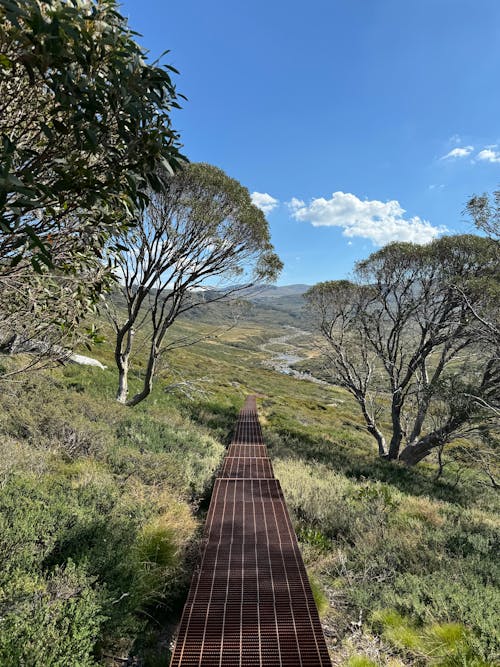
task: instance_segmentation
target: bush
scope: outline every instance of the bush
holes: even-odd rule
[[[0,665],[29,665],[33,667],[45,667],[49,665],[59,667],[90,667],[96,664],[93,654],[95,645],[100,635],[102,623],[105,619],[102,607],[102,591],[93,578],[88,576],[84,567],[76,565],[69,559],[64,566],[56,567],[46,576],[14,571],[0,589]]]
[[[274,461],[275,473],[281,481],[289,508],[296,521],[297,532],[310,566],[320,562],[322,570],[341,586],[353,610],[358,609],[368,614],[384,604],[392,611],[384,619],[383,637],[399,650],[414,652],[426,664],[451,665],[465,655],[467,660],[494,660],[496,647],[496,611],[500,606],[497,525],[483,514],[426,498],[404,494],[387,484],[371,480],[353,481],[322,465],[293,460]],[[468,627],[466,643],[444,654],[437,644],[453,637],[454,630],[464,624]],[[431,663],[433,651],[443,662]]]
[[[438,667],[460,667],[464,665],[474,667],[488,666],[486,662],[476,654],[472,645],[470,633],[463,625],[456,623],[435,623],[430,625],[418,627],[392,609],[385,609],[374,613],[372,617],[372,621],[382,634],[383,638],[396,647],[405,650],[412,660],[424,659],[426,664]]]

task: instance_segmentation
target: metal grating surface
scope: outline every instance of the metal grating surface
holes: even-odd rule
[[[232,457],[226,456],[224,464],[221,472],[220,477],[225,478],[274,478],[274,475],[271,462],[268,457],[250,457],[246,456]]]
[[[223,476],[216,480],[205,528],[206,545],[198,571],[194,574],[180,626],[171,666],[197,667],[210,666],[313,667],[331,665],[313,597],[279,483],[272,475],[271,462],[264,456],[245,456],[243,452],[237,456],[228,456],[224,462]],[[235,431],[236,446],[251,452],[255,446],[263,447],[254,399],[249,398],[242,409]]]
[[[228,450],[227,457],[263,457],[268,458],[267,450],[265,446],[260,444],[231,444]]]

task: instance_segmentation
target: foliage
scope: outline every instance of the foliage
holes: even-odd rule
[[[308,573],[331,603],[322,618],[336,666],[363,659],[378,665],[424,667],[432,664],[432,655],[393,644],[371,615],[383,609],[393,609],[420,637],[433,627],[454,624],[467,627],[468,665],[497,664],[496,616],[498,602],[496,495],[473,469],[467,469],[457,482],[453,465],[446,466],[438,482],[428,461],[415,468],[400,467],[373,457],[374,446],[350,394],[338,387],[296,380],[260,365],[265,356],[256,343],[279,335],[281,330],[255,320],[242,323],[213,340],[204,335],[213,327],[213,312],[207,322],[201,317],[177,320],[178,335],[199,339],[195,345],[177,349],[168,372],[159,377],[149,400],[126,412],[114,401],[115,373],[71,365],[28,377],[7,387],[0,397],[0,504],[10,526],[1,533],[7,578],[22,590],[75,567],[82,590],[76,599],[81,612],[68,639],[76,649],[92,644],[87,661],[103,662],[102,653],[145,664],[162,664],[168,656],[169,629],[175,625],[198,553],[196,536],[204,514],[193,516],[195,508],[205,509],[212,477],[231,434],[237,412],[246,393],[258,393],[265,440],[299,537]],[[178,391],[164,391],[173,382],[169,373],[181,371],[189,382],[199,378],[201,366],[210,378],[205,393],[188,402]],[[112,345],[104,342],[94,353],[106,365],[113,361]],[[1,584],[3,598],[10,604],[16,595]],[[36,644],[40,665],[44,664],[47,647]],[[7,634],[10,652],[15,646],[13,623]],[[9,370],[17,359],[2,356],[1,363]],[[53,641],[53,656],[66,639],[62,637]],[[131,374],[131,388],[139,387],[141,378]],[[30,591],[27,605],[39,598]],[[26,635],[29,616],[22,616]],[[137,361],[146,362],[139,350]]]
[[[46,268],[38,272],[26,263],[18,265],[16,271],[2,276],[0,266],[0,348],[11,353],[31,353],[24,359],[25,363],[7,373],[0,370],[0,379],[5,381],[13,375],[38,368],[65,362],[70,356],[72,348],[83,342],[88,346],[99,341],[99,336],[95,326],[84,327],[84,318],[97,314],[96,302],[109,280],[106,268],[96,259],[74,257],[71,273],[49,273]]]
[[[347,667],[377,667],[377,663],[363,656],[352,656],[347,663]]]
[[[474,664],[494,657],[496,649],[495,611],[500,601],[498,594],[498,566],[495,555],[498,548],[498,523],[490,525],[485,517],[466,511],[460,512],[452,505],[401,493],[391,486],[370,480],[354,481],[321,465],[288,460],[273,461],[275,472],[282,484],[289,508],[296,520],[299,536],[309,563],[319,562],[323,578],[328,575],[336,588],[341,586],[353,608],[373,613],[371,624],[394,647],[415,653],[415,657],[427,656],[425,664],[453,665],[462,663],[452,661],[467,658]],[[382,617],[381,604],[387,604],[388,614]],[[465,636],[462,625],[455,623],[459,618],[468,628]],[[403,620],[402,614],[413,621]],[[325,540],[331,543],[327,550]],[[337,618],[337,627],[343,622]]]
[[[179,104],[172,78],[173,67],[146,63],[146,56],[113,0],[4,0],[0,5],[0,345],[36,353],[27,365],[31,369],[41,360],[63,358],[67,353],[61,346],[80,340],[82,317],[90,311],[110,281],[110,266],[102,259],[105,244],[111,254],[116,250],[116,234],[131,225],[133,211],[146,205],[149,189],[163,187],[157,175],[160,166],[166,174],[178,168],[180,160],[178,136],[171,126],[169,112]]]
[[[467,203],[466,212],[472,219],[477,228],[481,230],[487,234],[492,238],[500,240],[500,191],[495,191],[491,197],[486,194],[473,196]]]
[[[402,242],[390,244],[356,265],[357,283],[336,281],[317,284],[306,295],[309,306],[328,345],[325,358],[335,382],[349,391],[357,401],[369,432],[377,442],[380,455],[413,465],[437,449],[478,427],[485,429],[490,416],[482,407],[481,402],[496,405],[499,400],[500,372],[497,349],[484,345],[481,335],[483,324],[470,310],[494,305],[481,287],[484,280],[497,280],[498,248],[493,240],[473,236],[444,237],[423,247]],[[390,409],[390,438],[388,444],[381,425],[386,400]],[[485,362],[474,363],[474,354],[485,355]]]
[[[222,300],[238,290],[234,281],[246,273],[256,280],[274,280],[282,265],[271,246],[268,226],[262,211],[252,204],[248,190],[216,167],[203,164],[192,164],[179,171],[161,192],[152,195],[149,206],[137,221],[137,229],[130,241],[130,249],[121,254],[117,263],[123,284],[120,290],[126,305],[125,313],[108,305],[116,336],[115,359],[119,375],[118,402],[136,405],[150,395],[160,356],[169,346],[164,344],[165,335],[179,315],[204,303]],[[143,388],[128,400],[128,375],[131,355],[135,348],[134,336],[143,324],[148,326],[145,343],[148,353]],[[207,292],[207,280],[223,281]],[[179,345],[187,345],[190,341],[183,340]]]
[[[2,3],[0,11],[1,27],[0,132],[1,138],[1,256],[17,261],[28,252],[36,269],[43,262],[51,264],[51,245],[71,244],[71,253],[85,252],[90,245],[96,251],[104,245],[103,235],[110,225],[114,229],[118,215],[125,216],[137,205],[147,201],[147,187],[159,187],[157,169],[161,165],[171,170],[179,164],[178,137],[171,127],[169,113],[177,104],[177,96],[170,75],[174,70],[169,66],[148,65],[145,56],[113,0],[60,1],[9,0]]]
[[[77,566],[69,559],[64,566],[57,566],[46,576],[16,572],[6,581],[2,581],[0,604],[2,615],[0,638],[0,664],[22,665],[27,664],[39,667],[50,664],[60,666],[78,665],[84,667],[89,667],[96,664],[92,656],[92,651],[101,631],[104,619],[102,607],[102,592],[93,586],[95,580],[86,573],[85,568]]]
[[[319,580],[313,575],[309,573],[308,577],[314,599],[320,618],[324,616],[329,608],[329,602],[327,597]]]
[[[189,554],[197,526],[188,502],[204,493],[223,450],[203,431],[197,430],[172,407],[164,406],[159,417],[145,419],[141,412],[124,415],[112,399],[106,400],[94,374],[93,383],[98,398],[81,391],[86,374],[91,380],[90,370],[71,367],[48,376],[42,373],[13,386],[1,398],[2,461],[0,465],[0,638],[0,663],[5,664],[28,664],[93,665],[101,662],[101,653],[117,654],[140,651],[138,640],[151,618],[159,619],[176,608],[190,577]]]
[[[470,634],[464,626],[456,623],[436,623],[418,629],[393,609],[384,609],[374,613],[371,620],[381,628],[383,637],[395,646],[405,650],[416,658],[425,658],[427,664],[439,667],[459,667],[463,665],[470,665],[474,667],[487,667],[488,663],[476,656],[470,645]]]

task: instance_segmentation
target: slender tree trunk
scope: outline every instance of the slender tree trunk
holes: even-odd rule
[[[122,359],[118,369],[119,371],[119,375],[118,388],[116,398],[118,402],[125,404],[127,400],[128,392],[128,360],[124,363]]]
[[[389,460],[394,460],[398,458],[400,448],[404,433],[401,424],[401,412],[402,406],[401,395],[401,391],[397,390],[393,395],[391,410],[392,432],[388,455]]]
[[[382,457],[386,457],[387,453],[385,437],[379,429],[367,409],[364,400],[359,400],[359,401],[367,427],[368,432],[374,437],[377,443],[379,456]]]
[[[123,404],[127,403],[128,389],[128,381],[129,361],[130,353],[132,346],[134,331],[130,329],[123,329],[118,333],[115,348],[115,361],[117,366],[119,378],[118,383],[118,388],[116,396],[117,401]]]
[[[160,352],[159,344],[154,340],[151,347],[142,390],[133,396],[133,398],[126,402],[127,406],[135,406],[147,397],[151,393],[153,385],[153,381],[155,373],[157,360]]]

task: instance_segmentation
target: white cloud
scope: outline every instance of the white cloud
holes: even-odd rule
[[[288,202],[287,203],[288,208],[293,211],[297,209],[305,206],[305,202],[302,200],[295,197],[291,197],[293,198]]]
[[[492,150],[497,146],[493,146],[484,149],[479,152],[477,156],[476,156],[478,160],[485,161],[492,163],[500,163],[500,151]]]
[[[472,146],[467,146],[463,147],[458,147],[453,149],[448,153],[440,158],[442,160],[466,157],[470,155],[475,148]]]
[[[252,203],[260,209],[266,214],[270,213],[273,210],[278,206],[279,200],[266,193],[253,192],[251,195]]]
[[[460,144],[462,140],[460,135],[458,134],[453,134],[449,139],[449,143],[452,144]]]
[[[393,241],[407,241],[422,244],[429,242],[447,229],[443,227],[435,227],[429,222],[418,217],[404,218],[405,211],[397,201],[382,202],[377,200],[361,200],[352,193],[335,192],[330,199],[320,198],[314,199],[307,205],[301,200],[293,198],[288,204],[293,216],[296,220],[309,222],[314,226],[328,226],[339,227],[343,229],[343,235],[350,238],[357,237],[370,239],[374,245],[381,246]]]

